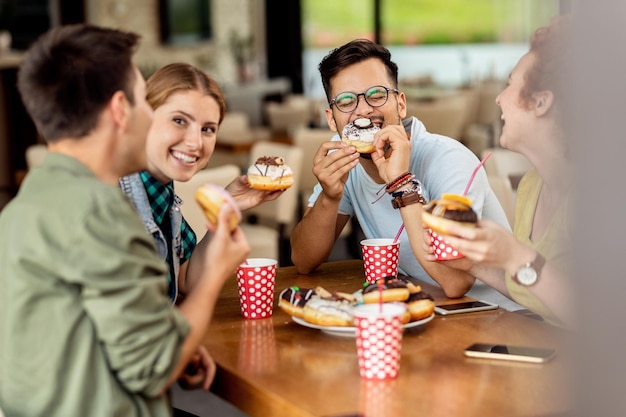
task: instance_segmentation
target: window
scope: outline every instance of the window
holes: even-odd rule
[[[212,33],[211,26],[211,17],[210,13],[211,7],[210,0],[159,0],[161,33],[161,41],[164,43],[177,45],[182,44],[190,44],[204,41],[211,38]]]
[[[317,65],[330,50],[356,38],[380,39],[381,43],[390,49],[393,60],[399,65],[399,79],[432,78],[436,84],[451,86],[466,85],[474,80],[493,77],[506,79],[513,66],[528,49],[529,38],[535,29],[548,23],[551,17],[558,15],[566,0],[416,0],[409,2],[405,0],[302,0],[303,42],[303,73],[305,93],[313,96],[324,97]],[[376,6],[379,10],[380,32],[376,33]]]

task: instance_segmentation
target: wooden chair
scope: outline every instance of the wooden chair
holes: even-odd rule
[[[293,131],[301,127],[308,126],[311,122],[313,113],[311,101],[306,96],[292,94],[287,96],[283,102],[278,102],[268,101],[264,106],[270,128],[275,135],[287,134],[287,136],[291,136]]]
[[[293,138],[294,145],[302,149],[305,156],[302,161],[301,174],[299,178],[300,208],[300,215],[303,214],[306,208],[308,199],[312,193],[315,186],[318,182],[312,171],[313,165],[313,157],[322,143],[330,140],[334,134],[329,128],[313,128],[303,127],[294,131]]]
[[[466,118],[468,99],[465,95],[459,94],[437,98],[432,101],[407,100],[407,116],[414,116],[423,122],[429,132],[444,135],[459,140],[461,139],[463,128],[466,123]]]
[[[249,153],[253,144],[258,141],[267,141],[270,137],[270,133],[269,129],[262,127],[251,127],[248,114],[242,112],[230,111],[225,114],[224,119],[219,128],[217,134],[215,149],[213,155],[206,166],[212,168],[228,164],[235,164],[242,170],[246,169],[249,157]]]

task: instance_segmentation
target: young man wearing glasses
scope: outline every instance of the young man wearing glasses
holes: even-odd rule
[[[300,273],[309,273],[327,259],[341,231],[351,217],[355,215],[366,238],[393,238],[404,223],[405,230],[400,237],[400,272],[441,286],[447,296],[453,298],[468,294],[480,299],[491,301],[510,309],[522,308],[481,282],[474,285],[475,278],[462,270],[446,266],[446,262],[464,263],[463,259],[443,262],[426,261],[424,231],[421,218],[422,202],[440,198],[443,193],[462,193],[479,161],[475,155],[458,141],[441,135],[429,133],[416,117],[406,118],[406,97],[398,88],[398,69],[387,49],[371,41],[360,39],[350,42],[334,50],[321,61],[319,68],[329,105],[326,111],[326,119],[331,130],[338,133],[328,142],[323,143],[313,157],[313,171],[319,182],[309,200],[309,206],[302,219],[296,226],[291,236],[292,260]],[[510,229],[505,214],[490,187],[485,173],[482,168],[475,178],[468,194],[479,217],[491,219]],[[367,118],[382,129],[375,134],[375,153],[359,154],[354,147],[341,141],[340,135],[345,125],[359,118]],[[385,186],[405,177],[408,181],[399,181],[392,194],[385,193]]]

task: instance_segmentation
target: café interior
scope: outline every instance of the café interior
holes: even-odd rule
[[[65,1],[38,0],[17,3],[10,43],[0,54],[0,163],[0,208],[4,206],[17,191],[22,178],[44,152],[45,146],[22,106],[15,87],[15,77],[23,51],[37,36],[51,26],[68,23],[85,22],[137,31],[143,38],[135,60],[146,76],[162,65],[175,61],[188,62],[205,69],[221,83],[227,102],[227,113],[219,131],[215,153],[206,168],[236,166],[242,171],[248,166],[258,144],[282,144],[301,148],[305,155],[311,155],[318,143],[332,136],[323,115],[328,105],[322,92],[315,65],[307,61],[306,28],[311,26],[306,14],[306,1],[277,0],[267,1],[239,0],[217,0],[193,2],[208,18],[199,20],[195,29],[178,29],[172,17],[176,2],[169,0],[111,0],[101,1],[79,0]],[[408,115],[414,115],[424,122],[428,130],[459,140],[479,157],[495,148],[499,154],[485,165],[509,218],[512,222],[516,182],[529,166],[519,155],[511,155],[499,147],[500,109],[494,102],[518,56],[514,54],[509,63],[494,71],[494,56],[482,58],[482,67],[455,79],[441,79],[437,71],[418,70],[400,77],[398,88],[406,93]],[[279,234],[278,243],[270,248],[258,249],[257,255],[276,255],[282,245],[282,264],[289,263],[284,239],[306,207],[306,199],[316,182],[311,173],[311,162],[305,158],[288,161],[299,170],[300,181],[284,195],[286,201],[280,212],[290,213],[277,220],[275,207],[265,213],[250,214],[250,221],[265,232],[271,231],[260,226],[265,224]],[[363,3],[372,10],[363,26],[371,28],[368,35],[375,40],[381,38],[381,7],[385,6],[384,0]],[[552,10],[556,13],[566,12],[568,1],[552,1]],[[534,1],[520,0],[518,7],[531,14]],[[344,235],[349,238],[353,231],[347,230]],[[318,48],[329,52],[331,46]],[[267,233],[258,240],[266,241]],[[432,61],[430,56],[421,61]],[[522,42],[521,51],[527,46]]]
[[[14,17],[39,22],[11,33],[11,43],[0,50],[0,210],[18,191],[23,178],[46,157],[46,147],[22,106],[14,84],[24,50],[37,36],[54,25],[85,22],[140,32],[143,39],[135,60],[146,76],[164,64],[179,61],[197,64],[219,80],[227,100],[227,112],[218,133],[215,152],[206,168],[188,182],[174,185],[181,198],[192,200],[194,190],[205,181],[225,186],[260,155],[282,155],[294,171],[295,184],[277,200],[246,212],[242,227],[252,249],[250,257],[277,259],[285,283],[317,285],[314,277],[301,280],[290,267],[289,234],[306,209],[307,200],[317,182],[312,173],[311,157],[319,145],[333,136],[322,114],[328,105],[325,98],[315,93],[305,75],[305,0],[208,0],[197,2],[207,18],[191,33],[179,32],[170,14],[176,0],[36,0]],[[371,385],[353,376],[356,365],[338,360],[354,354],[346,340],[323,334],[305,335],[310,329],[299,329],[293,334],[284,329],[287,316],[274,315],[274,328],[246,322],[232,326],[238,312],[226,307],[216,313],[215,332],[227,343],[206,342],[215,350],[218,370],[214,392],[250,416],[291,415],[305,416],[416,415],[433,415],[429,404],[443,394],[428,387],[427,392],[433,396],[410,413],[405,399],[410,390],[405,385],[419,386],[428,375],[451,392],[462,392],[460,400],[451,400],[446,415],[523,415],[566,416],[567,405],[558,382],[566,378],[565,359],[559,356],[549,365],[485,366],[455,358],[447,365],[437,363],[435,340],[428,337],[428,331],[441,330],[441,337],[466,339],[471,331],[459,320],[438,318],[411,335],[414,340],[406,345],[417,352],[404,367],[412,370],[411,380],[398,380],[395,386]],[[492,153],[485,166],[490,184],[506,212],[508,221],[513,225],[517,182],[531,167],[524,157],[500,147],[498,139],[501,127],[500,110],[494,100],[506,83],[507,67],[498,73],[491,68],[457,82],[441,81],[436,73],[422,73],[400,79],[398,88],[406,94],[408,113],[422,120],[429,131],[459,140],[480,158]],[[551,329],[531,319],[500,311],[479,313],[469,320],[469,328],[486,337],[523,343],[538,339],[561,346]],[[329,260],[340,262],[328,272],[340,276],[353,268],[362,269],[359,241],[362,237],[356,221],[344,229]],[[299,405],[298,397],[276,373],[278,356],[303,377],[302,383],[319,384],[319,392]],[[371,38],[381,41],[380,8],[385,0],[356,2],[372,8]],[[194,204],[182,209],[193,229],[203,230],[205,222],[202,213]],[[204,402],[190,397],[187,409],[202,417]],[[556,14],[569,11],[571,2],[554,0],[553,5]],[[512,397],[501,380],[528,396],[527,401]],[[543,366],[551,366],[540,383],[535,380]],[[224,298],[236,298],[236,289],[227,287]],[[447,367],[459,377],[454,379],[439,372]],[[438,301],[445,298],[436,288],[428,288]],[[298,347],[307,336],[311,344],[304,351]],[[345,290],[345,286],[326,282],[332,290]],[[344,389],[344,381],[355,382],[354,390]],[[527,14],[534,1],[524,0]],[[245,349],[239,337],[255,347]],[[396,414],[387,414],[395,407],[401,407]],[[506,333],[516,325],[520,332]],[[315,349],[324,354],[315,359]],[[332,392],[341,391],[341,398]]]

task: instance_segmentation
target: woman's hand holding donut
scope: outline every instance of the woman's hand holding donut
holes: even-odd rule
[[[258,190],[250,187],[246,175],[242,175],[235,178],[226,188],[226,189],[231,195],[235,201],[239,209],[243,211],[257,206],[263,203],[277,199],[285,190],[271,191]]]
[[[330,200],[339,200],[343,196],[345,183],[347,180],[350,170],[359,164],[359,155],[354,147],[339,141],[329,141],[322,144],[313,158],[313,172],[321,185],[324,193]]]

